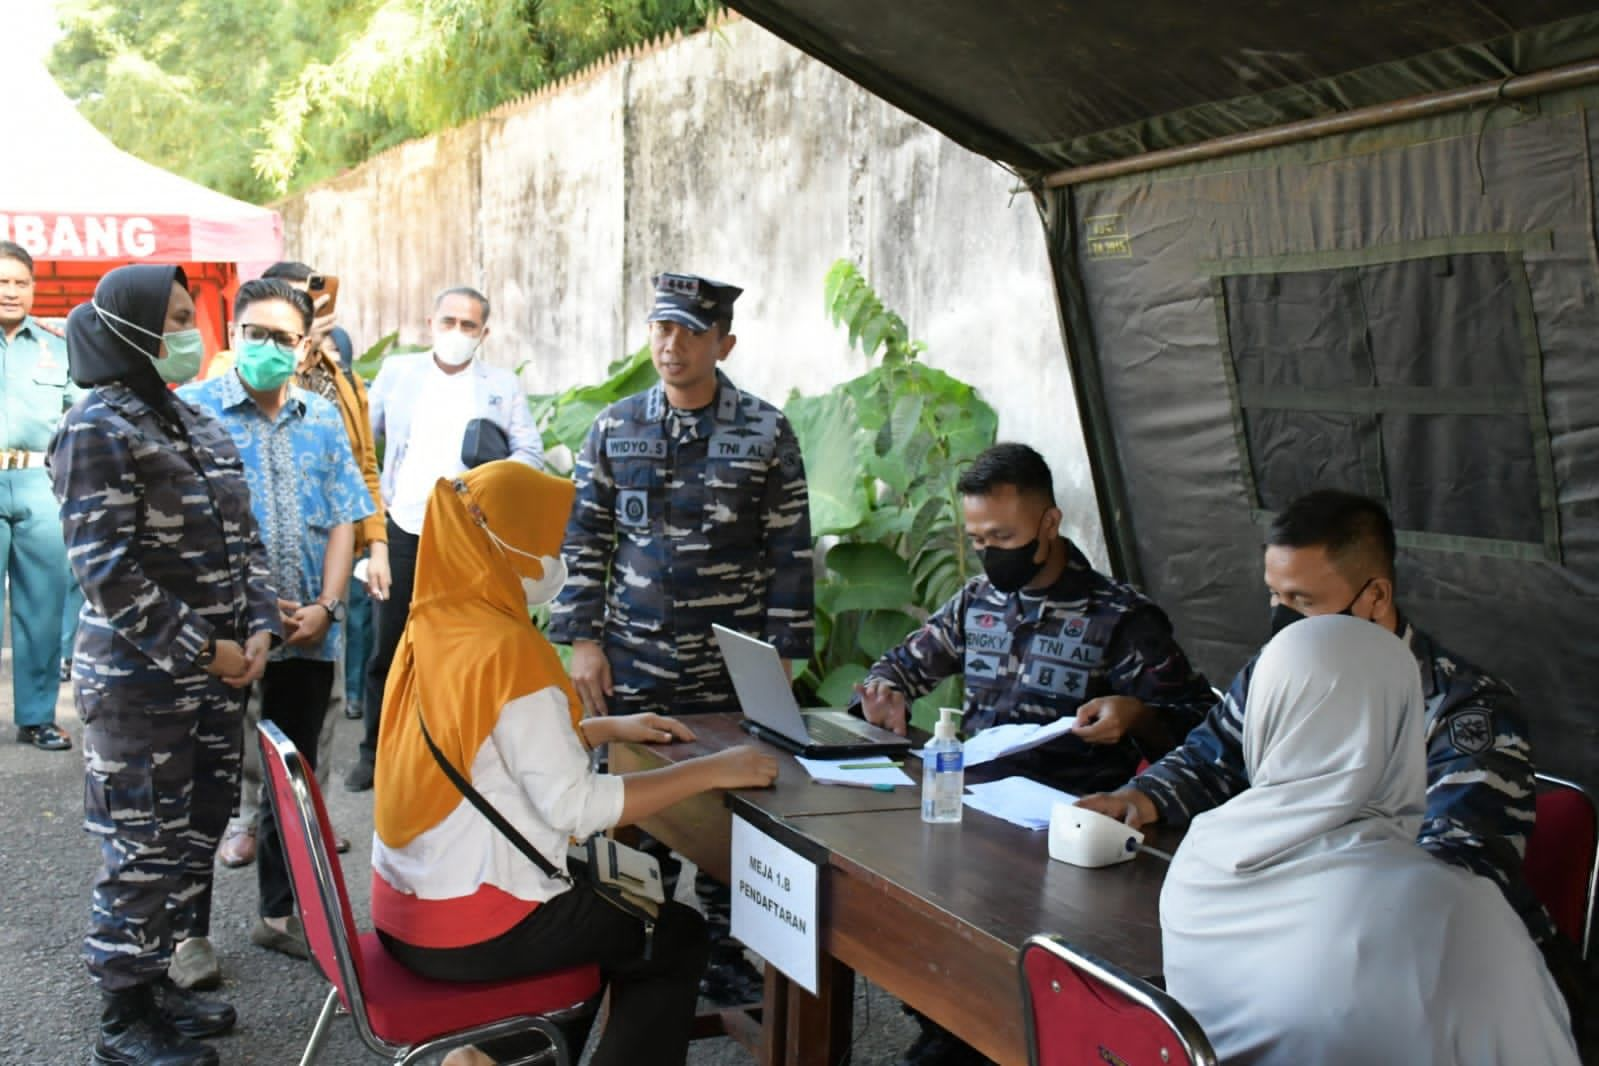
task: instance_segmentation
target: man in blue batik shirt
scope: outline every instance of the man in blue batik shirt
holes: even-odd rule
[[[252,497],[252,509],[264,540],[285,631],[285,644],[273,653],[261,682],[260,717],[274,721],[314,767],[318,734],[328,708],[335,662],[342,655],[345,592],[352,568],[355,522],[374,512],[374,505],[351,451],[342,419],[334,404],[293,384],[291,378],[307,349],[314,310],[309,297],[281,280],[263,279],[243,284],[236,299],[233,332],[234,368],[224,376],[182,389],[179,396],[212,414],[227,428],[239,451]],[[259,919],[250,936],[257,945],[298,957],[307,956],[271,802],[262,806],[258,856]]]

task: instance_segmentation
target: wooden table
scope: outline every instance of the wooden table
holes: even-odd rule
[[[1090,871],[1048,861],[1046,837],[968,809],[960,826],[928,825],[919,818],[919,789],[885,793],[814,785],[794,760],[784,756],[776,787],[729,794],[725,807],[714,794],[698,797],[645,822],[643,827],[725,883],[729,872],[731,809],[794,849],[822,857],[820,995],[811,996],[770,967],[760,1051],[765,1066],[830,1066],[839,1062],[850,1038],[853,975],[856,971],[937,1021],[1004,1066],[1027,1063],[1016,960],[1024,939],[1038,932],[1056,932],[1086,950],[1147,976],[1161,972],[1158,898],[1166,863],[1146,853],[1118,866]],[[654,767],[751,739],[737,727],[737,716],[707,716],[691,720],[700,738],[692,745],[612,747],[612,767],[619,772]]]

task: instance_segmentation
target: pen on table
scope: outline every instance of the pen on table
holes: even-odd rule
[[[904,764],[900,761],[894,761],[884,760],[884,761],[849,763],[841,763],[837,768],[842,771],[898,768]]]
[[[837,781],[813,780],[813,784],[835,787],[843,787],[865,789],[883,792],[893,792],[897,786],[885,783],[877,784],[861,781]],[[912,787],[908,785],[904,787]]]

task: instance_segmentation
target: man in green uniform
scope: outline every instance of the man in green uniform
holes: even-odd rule
[[[18,741],[46,750],[68,750],[72,741],[54,722],[59,683],[60,628],[69,577],[58,509],[44,465],[44,452],[61,417],[81,393],[69,383],[64,343],[30,316],[34,300],[34,270],[31,255],[17,244],[0,240],[0,433],[0,565],[8,579],[13,666],[14,710]]]

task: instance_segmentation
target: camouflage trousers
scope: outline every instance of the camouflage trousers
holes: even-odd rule
[[[238,797],[243,697],[216,693],[214,684],[202,699],[173,687],[174,700],[159,707],[146,690],[128,702],[118,699],[114,688],[78,689],[77,704],[84,721],[83,746],[86,764],[85,829],[100,838],[103,866],[94,884],[89,929],[84,941],[84,956],[92,977],[105,990],[125,989],[159,979],[166,971],[175,941],[209,934],[214,854]]]
[[[647,639],[631,634],[607,631],[602,645],[611,668],[614,688],[611,713],[630,714],[649,711],[670,715],[739,711],[739,706],[720,654],[680,654],[679,649],[665,640]]]

